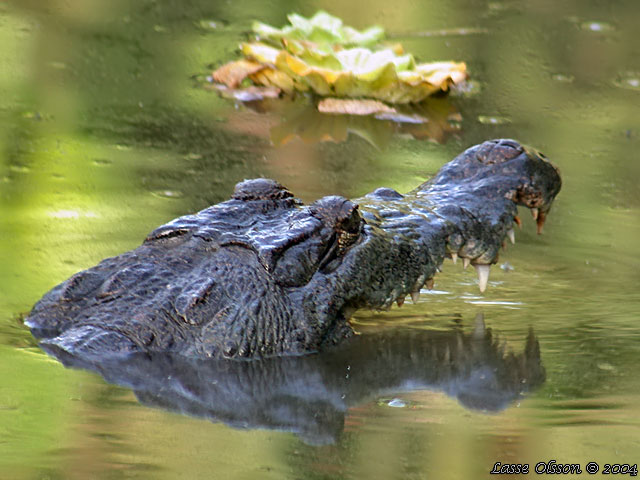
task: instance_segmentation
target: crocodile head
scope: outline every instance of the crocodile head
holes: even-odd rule
[[[97,354],[137,351],[176,351],[190,356],[249,357],[307,353],[339,341],[353,333],[346,320],[360,307],[385,309],[409,295],[415,299],[424,285],[428,286],[446,257],[473,264],[478,271],[481,291],[486,287],[490,265],[497,261],[498,251],[506,237],[513,239],[513,224],[519,222],[516,205],[532,208],[540,231],[561,184],[559,172],[540,154],[511,140],[493,140],[471,148],[443,167],[434,178],[405,195],[383,187],[354,202],[338,196],[325,197],[305,206],[280,184],[266,178],[239,182],[230,200],[177,219],[153,231],[139,248],[107,260],[74,276],[48,293],[34,308],[26,322],[48,345],[73,353]]]

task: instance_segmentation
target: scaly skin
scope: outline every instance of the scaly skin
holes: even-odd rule
[[[139,248],[106,260],[55,287],[36,304],[25,323],[48,344],[79,355],[119,354],[140,351],[171,351],[191,356],[252,357],[310,353],[353,334],[347,320],[358,307],[386,309],[395,301],[402,303],[407,295],[415,297],[425,284],[429,285],[445,257],[460,258],[478,268],[481,291],[486,287],[489,265],[496,262],[499,249],[505,238],[511,235],[519,204],[535,210],[540,228],[562,183],[556,168],[536,153],[511,140],[495,140],[470,148],[442,168],[434,178],[405,195],[383,187],[353,202],[339,196],[325,197],[306,207],[275,181],[260,179],[238,183],[232,199],[192,215],[183,216],[153,231]]]

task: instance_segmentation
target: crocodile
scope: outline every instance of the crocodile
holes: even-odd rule
[[[486,290],[490,266],[495,263],[505,239],[514,239],[514,224],[520,224],[517,205],[531,209],[540,232],[562,183],[558,169],[539,152],[509,139],[498,139],[473,146],[442,167],[436,175],[409,193],[401,194],[390,188],[380,188],[353,202],[341,196],[326,196],[306,206],[280,183],[267,179],[246,180],[237,184],[231,199],[190,215],[182,216],[152,231],[138,248],[105,260],[51,289],[34,307],[24,322],[42,343],[84,357],[129,354],[135,352],[171,352],[193,357],[252,358],[313,353],[340,342],[354,334],[348,319],[359,308],[388,309],[395,301],[400,307],[408,295],[416,302],[422,287],[430,287],[445,258],[473,265],[478,273],[480,291]]]

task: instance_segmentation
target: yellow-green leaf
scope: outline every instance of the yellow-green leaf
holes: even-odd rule
[[[273,86],[287,93],[295,91],[311,91],[322,96],[377,99],[390,103],[417,103],[438,91],[448,91],[450,87],[465,80],[467,76],[465,63],[445,62],[417,64],[411,54],[405,54],[400,45],[370,49],[359,45],[380,40],[384,32],[379,26],[360,31],[343,25],[342,20],[321,11],[309,19],[297,14],[289,14],[290,25],[280,29],[258,22],[254,23],[254,30],[264,41],[243,43],[240,48],[246,59],[225,66],[214,73],[214,79],[235,88],[246,76],[258,85]]]
[[[302,40],[315,43],[320,47],[328,45],[357,46],[369,46],[381,41],[384,37],[384,30],[378,26],[371,27],[363,31],[359,31],[353,27],[345,26],[340,18],[331,15],[324,11],[318,11],[314,16],[308,19],[295,13],[288,15],[288,19],[291,25],[278,29],[260,22],[254,22],[252,29],[262,40],[280,44],[297,40]]]

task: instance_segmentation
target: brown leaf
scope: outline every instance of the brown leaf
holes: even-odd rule
[[[328,98],[321,100],[318,104],[318,110],[323,113],[358,115],[370,115],[384,113],[398,113],[395,109],[379,101],[366,99],[362,100],[343,99],[333,98]]]
[[[269,66],[265,66],[262,70],[250,75],[250,78],[255,84],[260,85],[276,87],[288,94],[292,94],[295,88],[292,78],[283,72],[281,72]]]
[[[246,77],[259,71],[265,68],[265,66],[257,62],[243,59],[225,64],[213,72],[212,76],[216,82],[225,84],[228,88],[237,88]]]

